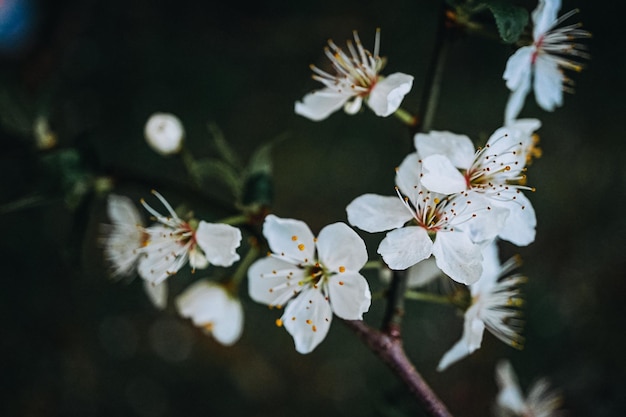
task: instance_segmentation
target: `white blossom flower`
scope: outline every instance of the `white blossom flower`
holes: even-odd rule
[[[532,385],[526,398],[523,395],[516,375],[510,363],[504,360],[499,362],[496,368],[496,381],[499,387],[499,392],[497,397],[495,410],[498,417],[555,417],[561,415],[558,410],[562,403],[562,399],[559,393],[550,389],[550,385],[545,378],[539,380]]]
[[[576,39],[589,37],[590,33],[580,28],[580,23],[558,28],[557,26],[577,12],[573,10],[558,18],[557,14],[561,6],[561,0],[539,0],[538,7],[532,12],[533,28],[533,44],[518,49],[508,60],[503,77],[508,88],[512,91],[505,110],[505,119],[507,123],[517,118],[523,106],[526,96],[530,90],[532,81],[536,101],[541,108],[548,111],[553,111],[555,107],[561,106],[563,101],[563,90],[571,91],[573,82],[564,74],[563,69],[581,71],[582,66],[576,59],[589,57],[581,45],[575,42]]]
[[[145,231],[143,221],[140,214],[130,199],[121,195],[109,194],[107,201],[107,212],[112,224],[105,226],[104,249],[105,257],[113,266],[112,276],[129,276],[134,273],[138,262],[149,235]],[[153,285],[144,280],[144,290],[155,307],[162,309],[166,307],[168,290],[165,282],[158,285]]]
[[[505,343],[517,348],[521,347],[523,340],[520,334],[522,322],[519,318],[519,308],[523,302],[520,296],[518,286],[527,280],[522,275],[503,276],[519,265],[519,259],[513,258],[501,265],[498,258],[497,246],[495,242],[483,248],[483,266],[481,278],[474,284],[470,285],[472,301],[464,316],[464,328],[462,338],[442,357],[437,369],[441,371],[480,348],[485,328]]]
[[[182,123],[175,115],[167,113],[154,113],[148,120],[144,129],[144,136],[149,146],[156,152],[162,155],[169,155],[178,153],[181,149],[185,133]]]
[[[540,127],[540,122],[535,119],[516,120],[508,126],[497,129],[491,136],[484,147],[475,151],[470,137],[449,132],[431,132],[427,134],[418,133],[415,137],[415,145],[423,160],[423,175],[421,179],[424,186],[432,191],[449,194],[458,193],[474,194],[478,193],[485,197],[491,207],[501,207],[509,212],[503,227],[498,233],[499,237],[520,246],[527,245],[533,242],[535,238],[536,217],[532,204],[521,190],[534,190],[525,185],[525,166],[533,146],[533,132]]]
[[[385,77],[379,74],[387,60],[379,56],[380,31],[377,30],[373,54],[363,48],[356,31],[353,32],[355,42],[347,41],[348,53],[346,53],[331,40],[327,41],[330,46],[325,48],[325,54],[329,59],[335,71],[334,75],[320,69],[313,65],[311,67],[314,79],[324,84],[325,88],[306,95],[302,101],[295,104],[295,113],[317,122],[326,118],[332,113],[343,107],[345,112],[349,114],[356,114],[361,108],[363,101],[379,116],[386,117],[397,111],[404,97],[412,89],[413,77],[403,73],[395,73]]]
[[[294,339],[296,351],[303,354],[311,352],[326,336],[329,330],[333,313],[342,319],[351,320],[361,320],[363,313],[368,311],[371,301],[371,295],[367,281],[358,271],[364,266],[368,258],[365,244],[355,231],[343,223],[335,223],[324,227],[316,239],[306,223],[301,221],[269,215],[265,220],[263,231],[272,252],[268,257],[256,261],[248,270],[249,294],[253,300],[274,307],[281,308],[286,305],[284,313],[276,324],[284,326]]]
[[[188,261],[193,270],[205,268],[210,264],[226,267],[240,259],[236,251],[240,244],[242,235],[239,229],[225,224],[216,224],[193,220],[188,222],[180,219],[166,200],[157,191],[152,191],[168,211],[169,216],[163,216],[153,209],[142,200],[142,204],[154,217],[158,223],[143,230],[149,236],[145,241],[138,267],[138,272],[141,277],[154,284],[158,284],[164,281],[167,277],[176,273]]]
[[[240,300],[228,291],[226,287],[217,283],[211,282],[205,279],[197,281],[186,289],[175,301],[177,309],[180,315],[186,318],[190,318],[196,326],[202,327],[204,331],[212,335],[220,343],[227,346],[234,344],[240,338],[243,331],[244,314]]]
[[[420,181],[422,174],[421,160],[416,152],[406,157],[397,170],[396,179],[398,198],[369,194],[358,197],[349,204],[346,209],[349,223],[363,230],[371,233],[391,230],[379,245],[378,252],[390,268],[396,270],[406,269],[433,255],[439,268],[452,279],[460,283],[469,284],[478,280],[481,274],[481,244],[492,240],[501,228],[508,211],[495,207],[490,207],[485,198],[478,193],[470,197],[459,194],[453,197],[427,190]]]

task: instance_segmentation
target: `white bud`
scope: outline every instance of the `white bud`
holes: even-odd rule
[[[162,155],[169,155],[177,153],[181,150],[184,134],[184,129],[182,124],[176,116],[166,113],[155,113],[150,117],[145,126],[144,132],[147,143],[154,151]]]

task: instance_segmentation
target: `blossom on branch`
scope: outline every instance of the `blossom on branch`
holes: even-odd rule
[[[497,397],[495,410],[498,417],[525,417],[529,416],[544,417],[554,417],[562,415],[558,410],[562,403],[562,398],[558,393],[550,389],[550,385],[546,379],[540,379],[532,385],[526,398],[523,395],[516,375],[509,361],[500,361],[496,368],[496,381],[500,390]]]
[[[240,230],[232,226],[224,224],[217,224],[194,220],[186,221],[178,217],[174,210],[164,198],[155,191],[151,191],[168,210],[168,215],[164,216],[157,212],[142,199],[142,204],[154,217],[158,223],[142,230],[147,234],[141,253],[141,257],[138,267],[138,272],[141,277],[154,284],[159,284],[171,275],[175,274],[187,261],[194,270],[206,268],[210,264],[227,267],[240,259],[236,251],[240,244],[242,236]]]
[[[534,190],[525,185],[525,170],[533,145],[533,134],[541,125],[537,119],[516,120],[508,126],[497,129],[491,136],[484,147],[475,151],[471,139],[466,136],[443,131],[434,131],[426,134],[418,133],[415,137],[415,146],[423,160],[423,164],[421,183],[431,191],[447,194],[463,193],[467,195],[479,194],[485,198],[491,207],[498,207],[508,210],[509,214],[498,236],[519,246],[527,245],[533,242],[535,237],[536,217],[531,203],[521,190]]]
[[[365,244],[358,234],[344,223],[335,223],[324,227],[316,238],[304,221],[280,218],[274,215],[267,215],[262,229],[271,250],[267,257],[258,260],[248,269],[249,294],[254,301],[278,308],[286,306],[282,317],[277,320],[277,325],[284,326],[294,339],[296,351],[303,354],[311,352],[326,336],[329,330],[333,313],[342,319],[351,320],[361,320],[363,314],[369,310],[371,296],[367,280],[358,272],[368,260]]]
[[[331,62],[335,75],[311,65],[314,79],[324,84],[324,88],[305,95],[304,100],[295,103],[295,113],[315,121],[323,120],[342,107],[347,114],[355,114],[361,109],[363,101],[379,116],[386,117],[397,111],[404,97],[412,89],[413,77],[403,73],[395,73],[385,77],[379,74],[387,60],[379,56],[380,30],[377,30],[373,54],[363,47],[356,31],[353,32],[354,43],[347,41],[348,54],[331,40],[327,41],[329,46],[325,48],[325,53]]]
[[[167,113],[154,113],[148,120],[144,128],[144,135],[147,143],[154,151],[164,156],[178,153],[181,150],[185,133],[184,128],[180,120],[175,115]]]
[[[520,335],[522,324],[519,308],[523,303],[518,288],[520,284],[526,281],[525,277],[517,274],[505,277],[505,275],[518,266],[520,261],[516,258],[512,258],[504,264],[500,264],[496,243],[494,242],[483,249],[482,277],[474,284],[470,285],[472,299],[470,307],[465,311],[463,334],[460,340],[448,351],[444,355],[440,361],[437,370],[442,371],[452,364],[469,355],[480,348],[485,328],[503,342],[518,348],[522,346],[523,339]]]
[[[234,344],[241,336],[243,329],[244,314],[240,300],[229,292],[227,288],[219,284],[205,280],[201,280],[194,283],[176,298],[176,306],[180,315],[186,318],[190,318],[196,326],[201,327],[206,333],[211,335],[220,343],[227,346]]]
[[[494,239],[501,229],[507,215],[507,210],[497,207],[491,207],[486,199],[478,193],[471,196],[460,194],[452,196],[431,191],[424,187],[421,181],[422,173],[422,162],[417,152],[406,157],[397,170],[396,179],[398,197],[365,194],[352,201],[346,208],[349,223],[365,231],[372,233],[390,230],[379,246],[378,252],[390,268],[396,270],[404,270],[433,255],[439,268],[452,279],[463,284],[470,284],[478,281],[482,270],[481,244]]]
[[[555,107],[561,106],[563,101],[563,91],[573,91],[573,81],[566,76],[563,70],[573,70],[578,72],[582,70],[582,66],[579,61],[588,58],[583,46],[575,41],[582,38],[591,37],[590,32],[580,29],[581,23],[560,27],[556,27],[578,11],[573,10],[557,18],[557,14],[561,6],[561,0],[539,0],[539,4],[532,14],[533,26],[533,44],[518,49],[507,62],[503,78],[506,82],[506,86],[512,91],[505,110],[505,120],[507,124],[517,118],[523,106],[526,97],[531,87],[531,78],[537,104],[546,111],[553,111]]]

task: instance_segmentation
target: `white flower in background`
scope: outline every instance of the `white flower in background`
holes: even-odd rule
[[[541,126],[537,119],[525,119],[512,122],[509,126],[497,129],[491,136],[484,147],[475,151],[473,143],[469,137],[448,132],[433,131],[427,134],[418,133],[415,137],[415,145],[422,158],[422,184],[431,191],[448,194],[465,192],[467,194],[478,193],[485,197],[491,207],[499,207],[510,211],[498,236],[517,245],[522,246],[532,243],[535,238],[536,216],[531,203],[521,190],[533,190],[525,185],[525,169],[529,154],[533,147],[533,133]]]
[[[573,82],[564,74],[563,69],[581,71],[582,66],[576,59],[589,58],[582,46],[574,41],[578,39],[590,37],[590,33],[580,28],[580,23],[557,28],[557,26],[577,12],[573,10],[558,18],[557,14],[561,6],[561,0],[539,0],[538,7],[532,12],[533,30],[533,44],[518,49],[508,60],[503,77],[508,88],[512,91],[505,110],[505,119],[506,123],[516,119],[522,108],[527,94],[530,90],[532,80],[535,98],[539,106],[547,111],[553,111],[555,107],[561,106],[563,101],[563,90],[571,91]]]
[[[204,221],[198,222],[194,220],[188,222],[180,219],[166,200],[157,191],[152,191],[168,211],[169,216],[163,216],[153,209],[142,200],[142,204],[154,217],[158,223],[143,230],[148,236],[145,241],[138,267],[138,272],[141,277],[154,284],[160,284],[169,276],[174,274],[188,261],[193,270],[206,268],[210,264],[227,267],[240,259],[236,251],[240,244],[242,236],[240,230],[229,225],[208,223]]]
[[[113,265],[113,276],[130,276],[135,270],[145,245],[149,236],[145,231],[142,218],[135,206],[129,198],[110,193],[107,200],[107,212],[112,224],[105,226],[104,251],[106,259]],[[165,308],[167,301],[167,286],[165,282],[159,285],[153,285],[144,280],[144,288],[149,298],[156,307],[161,309]]]
[[[477,281],[481,274],[481,244],[493,240],[501,228],[507,214],[506,210],[488,205],[486,199],[479,194],[469,197],[459,194],[451,198],[444,194],[432,192],[424,188],[420,180],[422,173],[421,160],[416,152],[407,156],[397,170],[396,180],[398,197],[390,197],[371,194],[366,194],[356,198],[346,208],[349,223],[365,231],[372,233],[390,230],[379,246],[378,252],[390,268],[396,270],[406,269],[433,255],[439,268],[452,279],[460,283],[469,284]]]
[[[532,385],[526,398],[523,395],[517,378],[509,361],[500,361],[496,368],[496,381],[499,387],[499,392],[497,397],[495,410],[498,417],[555,417],[561,415],[558,410],[562,403],[562,397],[556,392],[551,390],[547,379],[540,379]]]
[[[243,329],[244,314],[240,300],[229,292],[223,285],[205,280],[200,280],[188,287],[175,301],[177,309],[180,315],[186,318],[190,318],[196,326],[201,327],[206,332],[212,335],[220,343],[227,346],[234,344],[241,336]]]
[[[371,301],[371,296],[367,280],[358,272],[368,260],[365,244],[355,231],[343,223],[335,223],[324,227],[316,239],[305,222],[292,219],[283,219],[270,214],[265,220],[263,231],[272,252],[265,258],[256,261],[248,270],[249,294],[253,300],[274,307],[281,308],[286,305],[284,313],[277,323],[284,326],[294,339],[296,350],[303,354],[311,352],[326,336],[329,330],[333,313],[344,320],[361,320],[363,313],[368,311]]]
[[[154,113],[148,120],[145,126],[144,131],[145,138],[149,146],[156,152],[162,155],[169,155],[178,153],[181,149],[185,133],[182,123],[175,115],[166,113]]]
[[[363,48],[356,31],[353,32],[355,42],[347,41],[348,54],[346,53],[331,40],[327,41],[330,46],[325,48],[325,53],[335,70],[335,74],[331,74],[312,65],[313,78],[323,84],[324,88],[305,95],[302,101],[295,104],[295,113],[315,121],[323,120],[336,111],[343,107],[345,112],[349,114],[355,114],[361,109],[363,101],[379,116],[386,117],[397,111],[404,97],[412,89],[413,77],[403,73],[395,73],[385,77],[379,74],[387,61],[379,56],[380,31],[377,30],[373,54]]]
[[[437,369],[441,371],[480,348],[485,328],[502,341],[514,347],[520,348],[523,340],[520,334],[522,322],[519,318],[520,314],[518,309],[523,303],[519,291],[518,286],[527,280],[522,275],[503,276],[519,265],[519,259],[513,258],[501,265],[498,256],[497,246],[495,242],[483,248],[483,265],[482,275],[477,283],[470,285],[472,301],[464,316],[464,328],[462,337],[442,358]]]

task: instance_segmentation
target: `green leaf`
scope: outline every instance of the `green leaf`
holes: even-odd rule
[[[42,159],[42,163],[50,175],[49,180],[53,181],[53,188],[59,188],[63,196],[65,202],[68,208],[73,209],[77,208],[83,199],[91,190],[94,182],[94,178],[91,172],[86,169],[82,160],[80,153],[75,149],[71,148],[67,148],[45,155]]]
[[[267,207],[272,205],[274,194],[273,180],[271,175],[267,172],[256,172],[248,177],[244,185],[242,200],[242,204],[246,206],[258,205]]]
[[[528,23],[529,18],[528,11],[523,8],[512,4],[505,0],[485,0],[484,3],[487,6],[494,16],[500,36],[505,43],[513,43],[517,41]]]
[[[216,179],[220,181],[229,188],[235,197],[240,197],[243,187],[241,179],[237,172],[237,170],[227,163],[217,159],[207,158],[194,162],[192,167],[194,176],[204,181],[207,179]]]
[[[224,161],[228,164],[234,168],[241,169],[243,168],[241,162],[234,151],[230,145],[226,140],[223,134],[219,128],[214,123],[209,123],[208,128],[211,135],[213,139],[213,142],[219,154]]]

